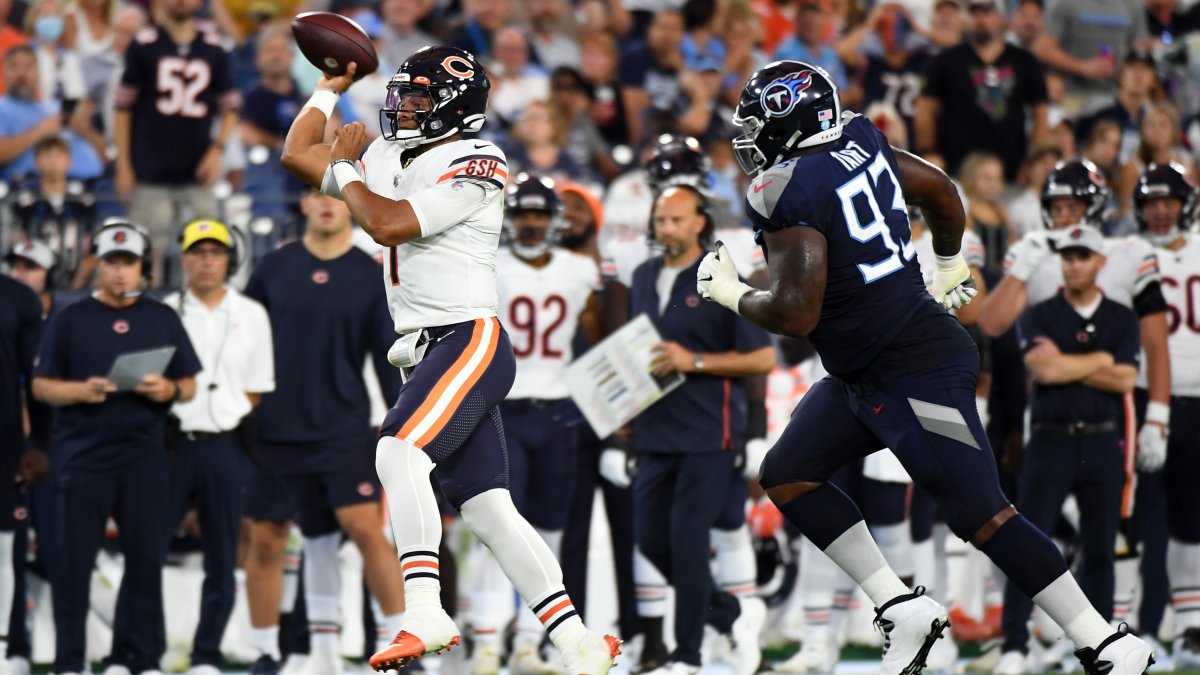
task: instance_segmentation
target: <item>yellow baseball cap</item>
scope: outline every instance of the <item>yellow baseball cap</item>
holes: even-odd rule
[[[224,223],[214,219],[198,219],[189,223],[184,227],[180,241],[182,250],[186,252],[195,244],[201,241],[210,240],[220,243],[231,249],[234,247],[233,235]]]

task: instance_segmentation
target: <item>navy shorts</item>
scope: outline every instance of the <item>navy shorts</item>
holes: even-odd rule
[[[338,531],[340,527],[333,512],[343,507],[380,501],[382,493],[375,469],[375,441],[368,433],[359,438],[308,444],[258,442],[253,453],[256,461],[247,484],[244,509],[245,515],[250,519],[280,522],[295,520],[305,536],[319,536]]]
[[[380,434],[395,436],[423,450],[436,465],[434,472],[445,498],[457,509],[467,500],[488,490],[508,487],[509,475],[503,423],[498,405],[507,395],[514,381],[515,361],[509,337],[495,317],[428,329],[430,341],[423,360],[411,370],[395,404],[386,416]]]
[[[980,359],[965,331],[960,330],[963,343],[943,350],[940,363],[914,372],[852,384],[831,375],[818,382],[803,396],[782,436],[767,455],[762,468],[761,484],[766,488],[794,482],[825,483],[840,467],[887,446],[894,452],[917,485],[929,491],[938,503],[949,527],[961,537],[968,539],[985,523],[1009,505],[998,484],[995,462],[975,406],[975,389]]]

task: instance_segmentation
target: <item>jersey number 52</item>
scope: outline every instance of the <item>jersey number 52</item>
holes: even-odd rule
[[[912,260],[917,253],[911,241],[904,241],[902,237],[894,238],[876,197],[884,173],[894,187],[893,198],[889,208],[905,213],[906,207],[901,187],[883,154],[877,154],[865,172],[859,173],[838,188],[836,192],[840,200],[845,221],[851,237],[857,241],[864,244],[879,237],[890,254],[887,258],[875,263],[861,263],[857,265],[865,284],[870,284],[903,268],[905,263]],[[865,196],[871,215],[870,223],[862,224],[854,200],[859,195]]]

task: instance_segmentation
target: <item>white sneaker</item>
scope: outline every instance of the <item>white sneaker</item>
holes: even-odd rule
[[[958,663],[959,651],[956,643],[947,631],[932,645],[926,660],[926,668],[927,672],[945,675],[959,673]]]
[[[8,657],[6,664],[12,675],[31,675],[31,665],[28,659],[21,656]]]
[[[477,646],[472,656],[470,668],[470,675],[499,675],[501,667],[501,655],[499,649],[493,646]]]
[[[766,615],[766,605],[760,597],[740,597],[741,612],[732,627],[732,648],[729,654],[728,661],[734,675],[753,675],[757,670],[763,658],[759,641]]]
[[[279,672],[279,675],[302,675],[307,663],[308,658],[308,654],[290,654],[286,659]]]
[[[993,675],[1024,675],[1028,670],[1026,654],[1018,651],[1008,651],[1002,653],[999,660],[992,670]]]
[[[536,645],[527,643],[516,646],[509,658],[508,669],[510,675],[557,675],[562,671],[543,660]]]
[[[342,675],[345,670],[345,665],[340,655],[336,653],[331,653],[314,650],[307,658],[299,675]]]
[[[819,639],[809,639],[804,642],[800,650],[790,658],[774,667],[772,671],[778,673],[799,674],[829,675],[833,673],[838,662],[838,653],[831,648],[830,640],[826,637]]]
[[[691,665],[676,661],[669,661],[658,668],[648,671],[642,675],[696,675],[700,672],[700,667]]]
[[[923,670],[928,653],[934,643],[949,624],[948,615],[944,607],[925,595],[923,587],[917,587],[913,593],[902,595],[892,599],[876,610],[875,625],[884,635],[883,655],[880,671],[881,675],[915,675]]]
[[[213,665],[205,664],[194,666],[187,671],[187,675],[221,675],[221,670]]]
[[[604,675],[615,666],[615,658],[621,654],[620,647],[622,641],[614,636],[588,630],[573,645],[561,650],[562,661],[568,675]]]
[[[1096,648],[1082,648],[1075,651],[1075,655],[1080,661],[1086,675],[1143,675],[1154,662],[1153,650],[1141,639],[1129,633],[1123,627],[1106,639]]]
[[[1190,628],[1174,641],[1173,657],[1175,670],[1200,670],[1200,628]]]
[[[104,671],[103,675],[132,675],[131,671],[126,666],[114,664],[108,666]]]

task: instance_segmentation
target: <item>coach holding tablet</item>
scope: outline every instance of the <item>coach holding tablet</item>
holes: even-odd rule
[[[110,516],[116,519],[125,566],[116,615],[129,618],[115,624],[111,662],[137,673],[156,670],[166,645],[161,581],[170,528],[162,522],[168,511],[168,464],[164,442],[165,424],[172,402],[192,399],[200,364],[178,315],[169,307],[141,295],[143,269],[149,254],[147,237],[129,223],[115,223],[100,229],[93,239],[94,253],[99,259],[96,290],[92,296],[64,309],[47,327],[35,362],[33,388],[35,398],[59,408],[51,443],[51,462],[63,527],[57,545],[62,562],[58,579],[52,579],[56,637],[55,673],[83,673],[85,668],[85,630],[92,570]],[[133,390],[120,392],[106,377],[119,355],[167,347],[175,350],[162,374],[147,374]]]

